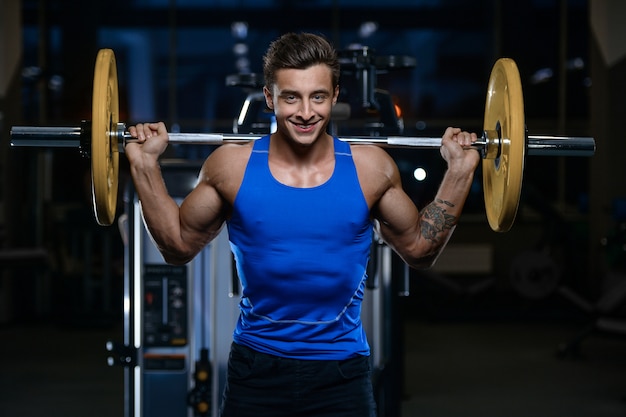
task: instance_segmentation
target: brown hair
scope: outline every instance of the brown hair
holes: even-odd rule
[[[305,69],[317,64],[323,64],[327,65],[331,68],[333,88],[339,84],[340,66],[336,51],[328,41],[322,36],[310,33],[288,33],[283,35],[271,43],[263,59],[263,72],[266,87],[271,88],[276,81],[276,71],[282,69]]]

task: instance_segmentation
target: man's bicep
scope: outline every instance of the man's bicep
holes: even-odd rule
[[[399,248],[417,237],[419,213],[413,202],[400,186],[392,186],[382,195],[374,211],[374,218],[379,222],[379,230],[383,239],[392,246]]]
[[[226,206],[224,201],[217,190],[212,186],[208,184],[199,184],[187,197],[183,202],[181,206],[181,230],[194,240],[202,241],[206,243],[214,238],[220,231],[226,219]]]

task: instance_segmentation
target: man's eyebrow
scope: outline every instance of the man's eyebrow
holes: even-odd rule
[[[289,89],[279,91],[280,96],[289,95],[300,95],[297,91],[293,90],[287,90]]]
[[[313,94],[321,94],[330,95],[330,91],[326,89],[320,89],[315,91],[314,90]]]
[[[280,96],[290,95],[299,96],[303,95],[301,93],[295,90],[291,90],[287,89],[279,92]],[[311,95],[325,94],[328,95],[330,94],[330,91],[326,89],[319,89],[312,92]]]

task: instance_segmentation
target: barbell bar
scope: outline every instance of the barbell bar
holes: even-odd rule
[[[84,156],[90,157],[90,121],[83,121],[84,127],[62,127],[13,126],[11,132],[11,146],[22,147],[51,148],[78,148]],[[595,152],[595,144],[593,139],[588,137],[545,136],[527,135],[526,156],[563,156],[586,157],[592,156]],[[375,136],[368,137],[362,136],[342,136],[340,140],[353,144],[368,144],[391,148],[439,149],[442,141],[441,137]],[[181,145],[212,145],[216,146],[226,143],[244,143],[262,138],[261,134],[198,133],[169,133],[168,144]],[[125,123],[118,123],[116,135],[118,144],[118,151],[123,153],[125,144],[137,141],[127,132]],[[483,136],[470,146],[475,149],[484,157],[490,143],[487,134],[483,131]]]
[[[592,156],[595,152],[595,140],[590,137],[529,136],[526,129],[521,81],[516,63],[511,58],[499,58],[494,65],[489,78],[482,136],[470,147],[480,152],[482,158],[483,186],[486,214],[490,227],[496,232],[506,232],[511,228],[518,209],[526,155],[557,156]],[[126,144],[134,140],[126,130],[125,124],[119,121],[119,111],[117,73],[114,52],[110,49],[101,49],[98,54],[95,65],[92,104],[92,121],[83,121],[80,127],[49,127],[13,126],[11,130],[11,147],[78,147],[82,155],[91,157],[92,199],[95,218],[100,225],[110,225],[114,221],[117,202],[119,167],[118,159]],[[385,147],[425,149],[438,149],[441,145],[441,138],[391,136],[387,137],[366,137],[348,136],[339,138],[352,144],[367,144]],[[243,143],[258,139],[261,135],[209,133],[169,133],[169,144],[219,145],[236,142]]]

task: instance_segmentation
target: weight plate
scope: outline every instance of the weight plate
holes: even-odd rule
[[[490,76],[486,100],[484,120],[484,131],[491,131],[498,130],[500,134],[500,153],[493,159],[483,159],[482,169],[483,173],[483,187],[485,207],[490,227],[497,232],[507,232],[511,227],[517,214],[521,190],[525,157],[526,137],[523,96],[520,77],[517,66],[513,60],[508,58],[501,58],[495,63]]]
[[[118,84],[115,55],[111,49],[101,49],[97,56],[94,74],[92,106],[91,160],[92,178],[92,194],[94,213],[99,225],[111,225],[114,221],[117,203],[118,187],[119,155],[116,130],[119,119]]]

